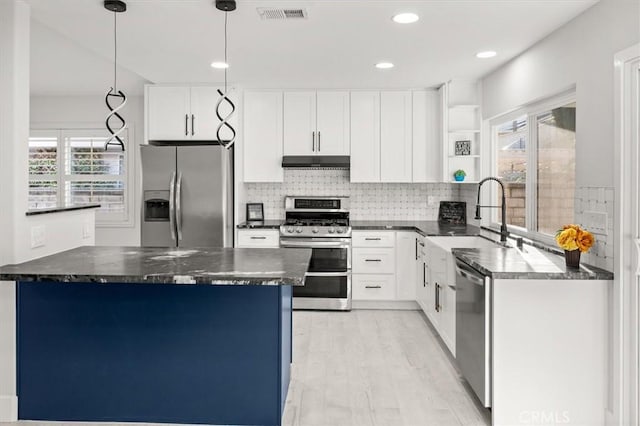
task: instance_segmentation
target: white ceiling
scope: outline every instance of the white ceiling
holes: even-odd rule
[[[593,0],[425,0],[420,1],[384,0],[355,1],[349,0],[297,1],[238,0],[238,9],[228,14],[229,34],[229,81],[246,87],[301,88],[373,88],[432,87],[452,78],[479,78],[517,55],[597,2]],[[134,85],[147,80],[158,83],[177,82],[200,83],[223,81],[223,71],[211,69],[210,62],[223,59],[223,33],[224,13],[215,9],[213,0],[128,0],[128,12],[118,15],[119,64],[131,71],[121,78]],[[32,74],[33,93],[87,92],[86,88],[110,86],[113,52],[113,17],[102,6],[102,0],[25,0],[32,6],[32,17],[46,27],[33,23],[32,63],[36,68]],[[255,7],[304,7],[309,19],[296,21],[262,21]],[[421,16],[416,24],[400,25],[392,22],[391,16],[400,11],[413,11]],[[497,58],[482,60],[475,58],[475,52],[489,49],[498,51]],[[390,70],[378,70],[372,65],[383,60],[392,62],[397,66]],[[56,69],[55,75],[43,70]]]

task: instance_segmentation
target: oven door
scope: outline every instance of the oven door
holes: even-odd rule
[[[280,238],[280,246],[284,248],[308,248],[312,250],[312,254],[308,271],[305,278],[305,286],[293,287],[293,309],[351,310],[351,240],[347,238]]]
[[[351,270],[351,241],[347,238],[280,238],[280,246],[284,248],[308,248],[312,249],[312,254],[308,272],[311,274],[330,273],[339,272],[343,274]]]

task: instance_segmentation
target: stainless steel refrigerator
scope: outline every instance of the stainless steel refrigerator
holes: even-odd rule
[[[142,246],[161,247],[233,247],[233,149],[228,150],[219,145],[153,146],[141,146],[143,182],[143,195],[141,236]]]

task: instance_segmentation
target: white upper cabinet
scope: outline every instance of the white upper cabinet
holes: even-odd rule
[[[284,93],[284,155],[349,155],[349,92],[308,92],[296,91]]]
[[[284,155],[314,155],[316,152],[316,92],[284,92]]]
[[[244,95],[244,102],[243,106],[244,114],[243,154],[244,162],[244,182],[283,182],[283,170],[281,166],[283,151],[283,93],[279,91],[266,92],[262,91],[246,91]]]
[[[212,141],[217,140],[217,128],[220,121],[216,115],[216,105],[220,96],[217,91],[217,87],[207,86],[178,86],[150,85],[145,88],[146,141]],[[220,135],[224,139],[230,139],[232,134],[228,129],[223,128]],[[222,108],[232,111],[224,102]],[[236,123],[233,116],[230,120],[230,124]]]
[[[381,182],[412,182],[412,97],[410,91],[390,91],[381,93],[381,173]]]
[[[442,164],[441,145],[441,140],[439,134],[439,112],[440,104],[438,92],[434,90],[427,90],[423,91],[414,91],[412,102],[413,154],[412,181],[417,183],[432,182],[440,182],[442,175],[441,166]]]
[[[217,101],[220,97],[216,87],[204,87],[191,87],[190,92],[190,129],[192,140],[217,140],[217,128],[220,121],[215,114]],[[220,130],[222,139],[230,139],[232,135],[228,133],[228,129],[224,127]],[[221,108],[225,108],[228,106],[223,102]]]
[[[146,86],[146,106],[147,140],[184,140],[190,137],[189,131],[190,109],[190,88],[182,86],[178,87],[158,86]]]
[[[323,155],[349,155],[350,149],[349,137],[350,127],[349,92],[317,92],[316,103],[317,138],[316,153]]]
[[[351,134],[350,138],[351,148],[351,157],[350,176],[351,182],[380,182],[380,92],[352,92],[350,109],[351,121]]]

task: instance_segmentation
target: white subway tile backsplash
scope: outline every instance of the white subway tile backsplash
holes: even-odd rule
[[[349,178],[349,171],[337,170],[299,170],[289,169],[284,171],[284,183],[245,183],[246,198],[247,202],[263,202],[265,219],[284,219],[284,197],[290,195],[349,196],[351,201],[351,219],[359,220],[437,220],[439,201],[458,201],[458,187],[448,183],[418,184],[381,183],[350,183]],[[435,201],[431,204],[427,203],[427,196],[433,196]]]
[[[594,245],[587,253],[583,253],[581,257],[583,262],[611,271],[614,269],[614,236],[613,232],[614,218],[614,203],[615,195],[614,188],[606,187],[589,187],[583,186],[576,188],[575,197],[575,215],[577,224],[584,225],[586,212],[599,212],[607,214],[607,231],[606,235],[594,235],[596,241]]]

